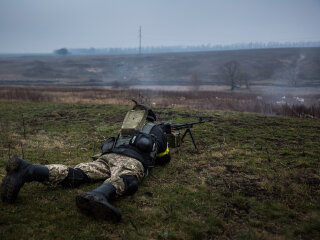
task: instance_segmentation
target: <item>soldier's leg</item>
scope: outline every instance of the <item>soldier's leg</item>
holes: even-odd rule
[[[137,189],[137,181],[141,181],[144,174],[144,170],[142,164],[138,161],[132,158],[124,156],[117,154],[106,154],[108,155],[103,155],[100,159],[106,162],[110,166],[111,177],[106,180],[102,185],[90,192],[82,193],[78,194],[76,201],[78,208],[88,215],[92,215],[96,218],[101,218],[111,220],[119,221],[121,218],[121,214],[118,209],[108,202],[117,195],[129,194],[133,194]]]
[[[65,187],[77,187],[84,183],[88,182],[88,177],[81,169],[77,168],[73,168],[60,164],[51,164],[46,166],[49,170],[49,180],[43,183],[53,186],[57,186],[59,184]]]
[[[16,199],[19,191],[25,182],[37,181],[54,186],[60,184],[66,187],[76,187],[83,183],[87,182],[89,180],[104,180],[110,176],[109,169],[106,163],[97,161],[93,162],[79,164],[74,169],[61,164],[39,165],[31,164],[16,156],[12,156],[7,163],[6,168],[7,174],[3,180],[1,186],[1,197],[3,202],[13,203]]]
[[[133,158],[125,156],[115,154],[110,156],[109,162],[111,177],[105,180],[105,183],[109,183],[113,185],[116,189],[116,194],[120,196],[121,195],[131,195],[135,193],[138,189],[138,183],[141,182],[144,176],[144,168],[141,162]]]
[[[45,182],[49,180],[49,171],[47,167],[41,165],[37,165],[31,164],[25,161],[17,156],[12,156],[8,161],[6,165],[6,169],[7,173],[2,182],[1,187],[1,195],[2,201],[10,203],[14,203],[21,188],[24,184],[26,182],[38,181],[39,182]]]
[[[48,168],[50,173],[49,176],[49,185],[55,185],[60,184],[66,187],[77,187],[80,185],[89,181],[93,181],[104,180],[110,176],[110,172],[108,166],[104,161],[99,160],[91,162],[85,163],[81,163],[72,168],[59,164],[46,165]]]

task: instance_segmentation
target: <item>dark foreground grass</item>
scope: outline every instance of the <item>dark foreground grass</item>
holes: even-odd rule
[[[26,184],[20,192],[16,204],[12,205],[0,203],[0,239],[319,239],[320,231],[319,177],[320,151],[320,119],[301,119],[282,117],[267,117],[262,115],[216,111],[198,111],[157,108],[156,113],[161,121],[174,121],[180,123],[197,120],[191,116],[212,116],[214,121],[193,128],[200,150],[199,154],[195,151],[189,139],[172,154],[172,160],[167,166],[155,168],[143,182],[134,196],[120,198],[113,203],[122,211],[123,220],[117,224],[92,219],[78,212],[75,203],[75,197],[78,192],[91,190],[101,183],[86,184],[76,189],[53,188],[37,183]],[[80,162],[89,161],[91,156],[98,152],[100,145],[107,136],[116,136],[125,112],[131,107],[112,105],[52,103],[16,103],[2,102],[0,106],[0,176],[5,177],[5,163],[10,155],[17,154],[31,162],[40,164],[61,163],[72,166]]]

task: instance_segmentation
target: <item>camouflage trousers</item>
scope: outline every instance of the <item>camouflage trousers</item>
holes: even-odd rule
[[[88,177],[90,181],[95,181],[102,180],[106,183],[111,183],[116,189],[117,195],[122,195],[125,190],[125,184],[122,178],[119,177],[122,175],[134,175],[140,183],[144,176],[144,168],[142,164],[137,160],[133,158],[113,153],[100,156],[97,160],[85,163],[80,163],[73,168],[78,168],[82,170]],[[60,164],[51,164],[46,166],[49,170],[49,181],[46,183],[55,186],[63,181],[67,177],[68,173],[68,166]]]

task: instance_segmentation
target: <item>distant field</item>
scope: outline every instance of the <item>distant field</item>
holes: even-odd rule
[[[288,76],[296,74],[298,78],[297,87],[309,87],[320,86],[320,48],[292,48],[290,49],[270,49],[248,50],[215,51],[209,52],[187,53],[154,54],[138,55],[102,56],[87,56],[47,57],[43,56],[21,57],[0,57],[0,85],[49,85],[72,86],[100,86],[168,85],[183,86],[192,84],[192,77],[196,75],[201,85],[226,85],[224,79],[219,76],[219,68],[228,61],[238,61],[242,71],[252,86],[268,86],[272,85],[282,87],[288,86]]]
[[[203,116],[212,117],[213,121],[193,127],[193,133],[199,146],[199,152],[195,151],[189,136],[184,144],[173,153],[171,162],[166,166],[155,168],[143,182],[134,196],[120,198],[113,204],[122,211],[123,219],[119,224],[97,221],[82,214],[76,209],[75,198],[78,192],[90,191],[101,183],[87,184],[75,189],[51,188],[37,183],[25,184],[18,197],[16,204],[10,205],[0,202],[0,239],[143,239],[260,239],[319,239],[320,231],[320,174],[319,170],[320,120],[284,117],[270,117],[258,114],[239,113],[227,111],[173,109],[169,107],[154,107],[159,121],[170,121],[181,123],[197,120],[195,116]],[[126,111],[132,107],[123,105],[41,102],[7,102],[0,102],[0,173],[1,179],[5,174],[5,163],[10,155],[17,154],[31,162],[43,164],[58,163],[73,166],[78,163],[90,161],[90,156],[100,151],[100,145],[107,136],[116,136]]]
[[[141,88],[83,87],[64,87],[42,86],[2,86],[0,89],[0,100],[4,101],[45,102],[89,103],[110,104],[131,104],[133,99],[141,103],[145,103],[153,107],[162,107],[192,109],[229,110],[241,112],[252,112],[270,115],[282,115],[309,118],[320,118],[320,88],[301,88],[278,87],[267,89],[265,88],[250,90],[223,91],[220,89],[227,86],[220,86],[218,90],[213,86],[208,86],[204,89],[187,86],[181,89],[177,90],[168,86],[156,86]]]

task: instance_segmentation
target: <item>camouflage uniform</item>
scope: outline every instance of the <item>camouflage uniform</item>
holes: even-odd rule
[[[9,159],[6,166],[7,173],[0,187],[1,198],[3,202],[14,203],[22,186],[27,182],[36,181],[55,186],[59,184],[65,187],[77,187],[89,181],[103,181],[105,182],[92,191],[79,193],[76,197],[76,205],[82,212],[95,218],[121,221],[121,212],[109,202],[117,195],[133,195],[138,189],[138,184],[142,180],[146,172],[157,164],[161,165],[170,162],[170,154],[165,132],[166,126],[162,124],[155,125],[156,117],[152,110],[147,106],[137,104],[133,109],[128,112],[126,116],[117,139],[112,137],[106,140],[101,149],[101,154],[94,156],[95,161],[84,163],[80,163],[73,168],[60,164],[39,165],[31,164],[16,156]]]
[[[78,168],[82,170],[88,177],[90,181],[106,180],[103,183],[111,183],[116,189],[117,195],[122,195],[125,190],[125,184],[122,178],[119,177],[122,175],[134,175],[140,183],[144,176],[144,168],[141,162],[133,158],[126,156],[114,153],[109,153],[101,156],[96,160],[91,162],[78,164],[73,168]],[[49,180],[45,183],[55,186],[63,181],[67,177],[68,173],[68,167],[64,165],[60,164],[51,164],[46,166],[49,170]]]

